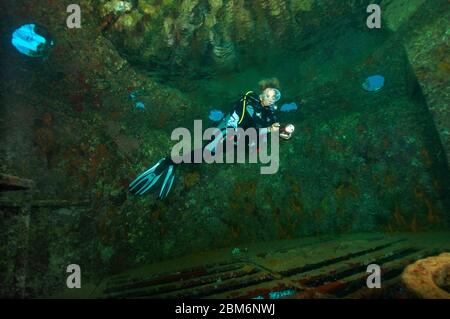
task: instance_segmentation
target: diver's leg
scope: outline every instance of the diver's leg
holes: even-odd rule
[[[201,158],[208,161],[213,160],[213,156],[218,156],[222,154],[222,145],[224,137],[226,134],[226,128],[217,128],[212,138],[201,147],[203,148],[196,149],[181,156],[172,157],[172,159],[175,163],[192,164],[200,164],[195,162],[195,158]]]

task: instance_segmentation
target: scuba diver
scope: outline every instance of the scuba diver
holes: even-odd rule
[[[205,149],[215,156],[219,143],[223,143],[228,137],[228,132],[236,131],[239,128],[243,129],[256,128],[260,137],[280,130],[280,125],[275,114],[277,108],[276,103],[281,98],[281,94],[279,90],[274,88],[268,87],[259,95],[251,91],[242,96],[234,105],[232,110],[229,115],[225,117],[217,127],[215,137],[213,138],[200,149],[191,152],[182,156],[174,161],[170,156],[161,159],[153,166],[141,174],[129,184],[129,191],[134,194],[138,195],[142,195],[152,190],[159,190],[159,198],[162,199],[166,198],[172,187],[175,175],[175,168],[183,162],[194,163],[191,160],[198,151],[203,153]],[[288,133],[280,134],[280,138],[289,139],[293,131],[293,126],[291,127],[282,128],[283,133],[286,129]],[[234,133],[230,138],[235,139],[236,135]],[[255,141],[252,145],[248,145],[254,147]]]

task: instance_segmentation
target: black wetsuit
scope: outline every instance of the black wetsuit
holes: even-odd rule
[[[273,111],[270,108],[262,106],[259,96],[253,92],[249,92],[240,99],[234,103],[233,108],[229,116],[223,120],[221,124],[218,126],[218,130],[220,130],[221,134],[217,134],[216,137],[206,144],[203,148],[207,148],[214,153],[214,149],[221,139],[225,138],[229,129],[235,130],[241,128],[245,130],[249,128],[254,128],[258,130],[258,136],[264,135],[268,133],[267,128],[277,122],[277,118]]]
[[[227,122],[227,128],[237,128],[239,127],[245,129],[252,127],[259,129],[260,128],[266,128],[277,122],[277,119],[274,113],[270,108],[262,106],[259,96],[253,92],[246,95],[245,112],[243,119],[242,116],[244,105],[244,97],[235,103],[229,119]]]

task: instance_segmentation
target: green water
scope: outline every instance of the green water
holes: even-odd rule
[[[392,39],[389,32],[370,32],[358,29],[348,29],[344,35],[329,38],[299,52],[273,51],[253,65],[239,66],[236,71],[224,74],[213,74],[205,78],[193,76],[180,78],[167,76],[158,79],[163,83],[179,88],[194,104],[187,117],[177,118],[171,127],[179,126],[192,127],[194,119],[206,119],[210,109],[218,108],[226,112],[236,97],[250,89],[257,90],[260,79],[275,77],[279,79],[284,102],[294,101],[300,105],[300,111],[280,115],[282,122],[291,122],[297,125],[296,137],[281,146],[281,165],[279,173],[272,176],[258,175],[258,166],[238,165],[205,166],[194,170],[181,170],[179,174],[199,174],[200,178],[189,188],[175,188],[171,205],[179,207],[189,203],[181,221],[169,221],[173,228],[186,227],[175,245],[179,248],[187,242],[204,248],[216,245],[256,241],[280,236],[285,238],[326,233],[337,233],[358,230],[411,230],[416,228],[416,220],[420,219],[425,230],[440,224],[433,218],[443,218],[448,205],[443,196],[448,172],[442,150],[430,115],[401,43]],[[373,74],[384,74],[387,83],[381,92],[366,93],[361,86],[365,78]],[[429,194],[438,207],[431,207],[423,192]],[[188,224],[199,225],[190,230]],[[440,191],[433,185],[441,185]],[[277,210],[285,213],[277,216]]]
[[[9,62],[3,75],[2,97],[6,97],[0,109],[2,140],[1,167],[3,172],[35,180],[37,186],[30,198],[23,199],[21,194],[7,194],[18,206],[0,210],[3,218],[0,227],[1,254],[7,256],[1,264],[1,273],[8,286],[4,295],[19,296],[17,273],[23,263],[36,270],[29,274],[25,296],[51,295],[60,288],[61,271],[69,261],[81,263],[88,279],[93,281],[160,262],[220,249],[228,257],[237,248],[251,245],[263,250],[266,242],[322,238],[332,241],[344,234],[360,233],[371,234],[421,233],[449,230],[450,177],[446,156],[425,98],[401,41],[388,29],[368,30],[360,18],[341,18],[345,21],[332,28],[328,22],[322,31],[318,20],[302,34],[303,43],[281,43],[278,49],[252,45],[231,68],[224,70],[205,65],[205,69],[188,74],[131,59],[120,68],[119,58],[127,60],[127,50],[98,31],[98,20],[89,21],[89,41],[80,36],[76,42],[64,32],[54,56],[44,61],[25,61],[8,46],[2,54]],[[161,202],[152,194],[139,197],[130,195],[126,187],[134,178],[162,157],[167,156],[175,142],[169,139],[173,129],[179,127],[192,128],[195,119],[204,119],[204,128],[215,124],[208,120],[209,110],[219,109],[226,113],[241,95],[249,90],[259,91],[258,82],[269,77],[278,79],[282,96],[280,104],[294,102],[300,107],[297,111],[279,114],[281,123],[294,123],[296,131],[292,139],[281,143],[279,172],[272,175],[260,175],[260,164],[234,164],[183,166],[177,170],[174,187],[167,199]],[[18,208],[33,200],[89,201],[88,207],[53,205],[42,207],[36,204],[24,212]],[[387,81],[379,92],[365,92],[361,86],[366,77],[380,73]],[[129,90],[138,90],[146,109],[134,109]],[[123,36],[130,41],[140,36],[139,29]],[[69,51],[81,43],[86,46],[67,57]],[[198,70],[198,65],[187,64],[185,70]]]
[[[321,41],[296,52],[283,47],[276,51],[268,51],[266,55],[260,52],[261,58],[245,65],[237,65],[235,71],[224,73],[211,73],[208,77],[189,74],[181,78],[167,74],[157,77],[161,82],[177,88],[189,97],[194,104],[194,108],[190,113],[191,119],[183,119],[188,122],[194,119],[205,119],[210,109],[216,108],[228,111],[236,99],[248,90],[258,90],[259,81],[270,78],[275,78],[279,80],[283,98],[278,105],[288,102],[296,102],[300,107],[300,112],[288,115],[298,120],[304,119],[303,113],[308,116],[319,114],[323,118],[330,118],[353,112],[373,111],[393,99],[399,100],[404,97],[408,98],[410,87],[414,86],[415,78],[407,79],[413,76],[401,43],[389,43],[388,40],[391,35],[390,31],[370,31],[347,27],[345,34],[327,34],[326,41]],[[363,91],[361,85],[367,77],[374,74],[383,74],[389,83],[382,94],[371,94]],[[184,123],[182,118],[176,120]]]

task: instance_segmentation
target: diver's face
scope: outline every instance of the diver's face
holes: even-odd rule
[[[272,89],[266,89],[263,93],[260,98],[261,100],[261,104],[265,107],[269,107],[274,104],[277,100],[276,95],[276,91]]]
[[[261,100],[261,105],[265,107],[268,107],[272,104],[269,104],[269,102],[266,98],[262,97]]]

